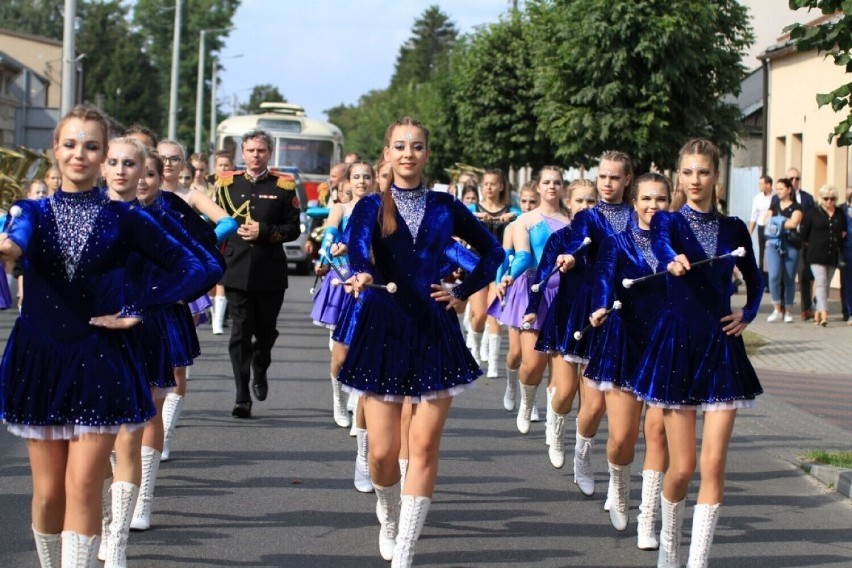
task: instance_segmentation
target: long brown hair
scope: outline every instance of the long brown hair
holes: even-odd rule
[[[381,223],[381,236],[386,237],[395,233],[397,229],[396,214],[396,206],[391,192],[389,189],[382,194]],[[423,133],[427,148],[429,145],[429,130],[419,121],[411,117],[405,116],[394,122],[389,125],[386,131],[384,141],[384,148],[389,148],[392,134],[397,127],[408,126],[420,129]]]
[[[97,107],[89,105],[76,105],[64,116],[58,122],[54,130],[54,143],[58,143],[60,133],[65,124],[72,119],[79,119],[84,122],[92,121],[98,123],[101,128],[102,134],[101,142],[103,146],[104,156],[106,154],[108,143],[109,123],[101,111]]]
[[[600,159],[599,163],[605,160],[621,163],[623,167],[625,176],[630,180],[628,184],[626,182],[622,196],[622,202],[628,202],[631,198],[631,192],[634,182],[634,171],[632,161],[628,154],[624,152],[615,150],[604,151]]]
[[[682,159],[688,155],[701,155],[710,158],[713,164],[715,174],[719,174],[720,156],[720,152],[717,146],[712,142],[706,139],[700,138],[692,138],[685,143],[680,150],[678,156],[678,170],[680,170]],[[712,192],[712,208],[718,211],[716,186],[714,185]],[[684,202],[686,201],[686,196],[684,190]]]

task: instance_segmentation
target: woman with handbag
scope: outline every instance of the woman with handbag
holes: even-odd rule
[[[794,321],[787,309],[794,304],[796,271],[798,266],[801,244],[798,232],[798,228],[803,216],[801,205],[796,201],[791,180],[782,177],[776,183],[776,193],[779,198],[777,203],[766,212],[764,221],[765,225],[764,233],[766,237],[765,252],[766,265],[769,277],[769,288],[774,309],[767,319],[769,323],[783,320],[785,324]]]
[[[838,194],[836,187],[825,184],[817,192],[818,206],[813,208],[804,218],[801,232],[803,240],[807,243],[806,260],[814,275],[814,289],[816,300],[815,325],[826,327],[828,318],[827,303],[830,282],[837,267],[845,265],[843,255],[842,244],[846,234],[846,222],[844,212],[837,206]]]

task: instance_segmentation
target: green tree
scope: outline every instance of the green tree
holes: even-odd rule
[[[535,70],[529,38],[529,22],[516,10],[509,19],[482,28],[467,41],[459,44],[453,55],[454,99],[458,116],[458,134],[461,152],[457,159],[485,167],[499,166],[505,169],[529,165],[539,167],[553,161],[553,149],[539,129],[539,123],[533,111],[537,99],[534,92]]]
[[[56,0],[4,0],[0,5],[0,18],[1,26],[8,29],[13,29],[18,32],[32,34],[54,39],[61,40],[63,36],[64,17],[63,3]]]
[[[162,116],[159,97],[161,90],[159,76],[143,48],[144,40],[140,34],[131,30],[127,17],[127,8],[118,0],[88,2],[80,6],[80,27],[77,38],[77,51],[87,55],[83,62],[84,68],[83,99],[89,102],[101,102],[104,110],[126,125],[136,123],[157,126]]]
[[[456,40],[458,33],[454,23],[449,18],[437,5],[431,5],[423,13],[414,23],[411,36],[401,48],[397,57],[395,71],[390,84],[392,89],[412,83],[425,83],[432,79],[442,57],[449,53]]]
[[[675,166],[677,152],[685,139],[695,136],[707,137],[728,152],[741,128],[739,108],[722,100],[725,94],[738,94],[746,71],[741,57],[753,40],[747,9],[734,0],[699,2],[692,0],[646,0],[642,2],[610,2],[606,0],[530,0],[527,5],[530,14],[535,48],[538,104],[534,107],[542,128],[556,149],[556,156],[569,163],[590,164],[604,151],[616,148],[630,153],[640,170],[647,170],[652,163],[663,169]]]
[[[253,87],[251,94],[247,103],[240,105],[240,112],[244,114],[250,114],[260,112],[260,104],[264,102],[282,102],[286,103],[287,99],[282,95],[277,87],[270,84],[261,84]]]
[[[797,50],[804,52],[815,49],[832,57],[835,64],[844,67],[846,73],[852,73],[852,0],[789,0],[789,7],[794,10],[803,8],[818,9],[825,15],[837,14],[837,17],[831,18],[817,26],[792,25],[785,28],[795,42]],[[817,94],[816,98],[819,107],[830,105],[834,112],[838,113],[847,107],[852,108],[852,82],[841,85],[828,93]],[[847,110],[845,116],[828,136],[830,143],[836,136],[836,143],[840,146],[852,145],[852,114]]]
[[[178,89],[177,138],[185,143],[194,140],[198,51],[201,30],[212,30],[205,36],[205,77],[202,101],[205,106],[210,99],[209,64],[211,55],[220,51],[241,0],[180,0],[183,4]],[[169,106],[171,65],[174,24],[174,1],[152,0],[137,0],[133,12],[133,23],[146,38],[145,49],[156,69],[160,86],[160,108],[165,109],[159,124],[150,125],[164,134],[167,124],[167,110]],[[202,120],[202,140],[209,140],[207,120]]]

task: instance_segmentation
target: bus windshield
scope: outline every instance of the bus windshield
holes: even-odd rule
[[[297,167],[301,174],[326,176],[330,170],[334,154],[334,143],[332,140],[312,139],[314,140],[279,137],[275,137],[276,150],[270,161],[270,168],[280,168],[286,166]],[[237,167],[244,167],[240,151],[241,138],[236,136],[228,136],[224,141],[224,149],[228,150],[236,157]]]

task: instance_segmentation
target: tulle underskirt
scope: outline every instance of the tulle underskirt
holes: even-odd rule
[[[132,432],[144,427],[147,423],[128,423],[119,425],[103,426],[86,426],[71,424],[55,426],[40,426],[21,424],[6,423],[7,429],[11,434],[25,439],[46,440],[74,440],[86,435],[116,435],[121,430],[128,432]]]
[[[351,296],[346,291],[344,286],[336,286],[332,285],[333,278],[328,276],[323,279],[319,289],[314,296],[313,305],[310,316],[315,325],[326,327],[330,329],[334,329],[340,317],[345,299],[346,297]]]

